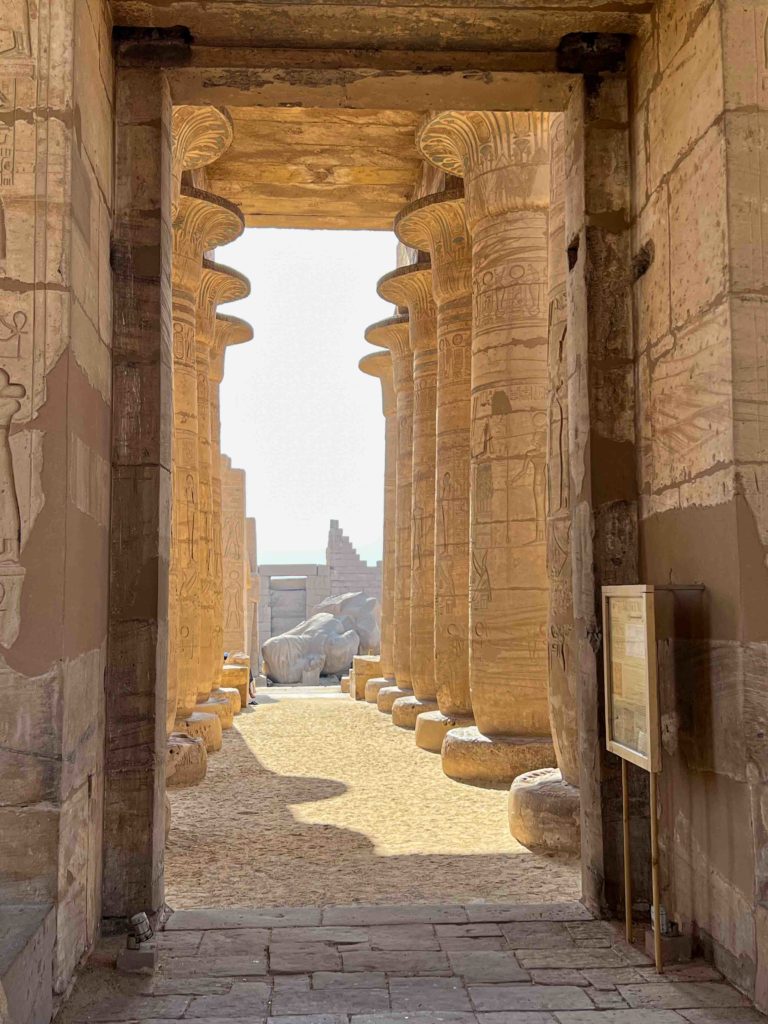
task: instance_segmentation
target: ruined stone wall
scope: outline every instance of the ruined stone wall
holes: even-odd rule
[[[0,738],[0,903],[54,903],[57,931],[53,970],[54,988],[63,991],[78,960],[94,939],[100,915],[104,726],[104,679],[108,596],[108,534],[110,495],[111,299],[110,244],[113,185],[113,74],[108,3],[97,0],[12,1],[3,6],[4,48],[0,60],[0,388],[0,618],[2,727]]]
[[[375,597],[377,601],[381,602],[381,578],[382,562],[377,562],[375,566],[370,566],[362,560],[349,539],[340,528],[337,520],[331,520],[326,553],[326,562],[330,572],[330,594],[335,595],[361,591],[370,597]]]
[[[666,647],[661,681],[664,764],[660,783],[663,901],[669,912],[710,947],[718,966],[744,989],[768,1000],[768,866],[764,853],[768,832],[768,686],[768,568],[767,376],[766,211],[768,169],[761,155],[768,140],[768,72],[765,47],[768,10],[763,3],[680,0],[660,3],[631,51],[631,125],[634,144],[634,231],[638,417],[641,580],[654,584],[702,582],[706,587],[700,635],[707,640],[673,643]]]

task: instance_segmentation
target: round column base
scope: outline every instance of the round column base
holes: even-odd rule
[[[247,706],[249,699],[249,667],[246,665],[226,663],[222,668],[220,686],[225,689],[233,687],[237,689],[240,695],[241,708]]]
[[[173,732],[167,740],[167,787],[172,788],[190,787],[198,784],[205,778],[207,767],[207,754],[205,744],[201,737],[194,737],[185,733]]]
[[[224,697],[209,696],[208,700],[200,702],[196,705],[194,710],[197,712],[214,714],[218,716],[221,722],[221,726],[223,730],[231,728],[233,724],[233,716],[229,699]]]
[[[509,795],[508,812],[510,830],[514,838],[524,846],[565,853],[579,854],[580,850],[580,798],[578,789],[563,780],[560,770],[555,768],[541,768],[518,776],[512,784]]]
[[[449,730],[473,726],[474,722],[471,716],[460,717],[444,715],[440,710],[420,714],[417,719],[415,728],[416,732],[415,739],[416,745],[420,748],[437,754],[441,753],[444,739]]]
[[[350,677],[348,674],[341,677],[340,684],[340,688],[342,693],[349,693],[350,687]]]
[[[392,705],[392,721],[394,725],[404,729],[414,730],[419,716],[426,713],[438,710],[437,702],[433,700],[422,700],[415,696],[411,696],[398,698]]]
[[[188,734],[192,738],[199,737],[203,741],[207,753],[215,752],[221,749],[222,743],[222,727],[220,717],[213,713],[194,711],[188,715],[178,718],[175,723],[174,731]]]
[[[365,700],[367,703],[376,704],[379,692],[386,687],[391,687],[395,686],[395,679],[380,676],[374,677],[368,680],[365,685]]]
[[[395,701],[400,698],[413,696],[413,690],[402,688],[396,685],[391,685],[380,689],[377,698],[377,707],[380,712],[388,714],[392,714],[392,707]]]
[[[211,697],[219,697],[228,699],[233,716],[240,713],[242,705],[240,690],[235,687],[221,686],[211,692]]]
[[[458,781],[477,783],[511,783],[517,776],[535,768],[556,766],[555,752],[551,739],[544,737],[518,736],[485,736],[474,726],[450,730],[446,735],[442,747],[442,766],[445,774]]]

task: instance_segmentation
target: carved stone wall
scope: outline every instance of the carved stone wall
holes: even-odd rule
[[[631,49],[634,220],[635,306],[637,333],[639,529],[641,579],[654,583],[705,583],[708,640],[669,645],[661,681],[664,759],[661,781],[661,831],[665,905],[688,930],[694,923],[719,967],[768,1006],[768,813],[768,686],[768,387],[765,199],[768,177],[764,156],[768,133],[768,10],[761,2],[679,5],[668,16],[650,22]]]
[[[0,746],[0,902],[54,903],[57,933],[53,986],[62,992],[78,960],[95,937],[100,914],[105,669],[108,597],[112,284],[109,256],[114,181],[112,150],[114,92],[110,18],[107,3],[80,4],[67,0],[13,0],[3,5],[0,56],[0,693],[3,707]]]

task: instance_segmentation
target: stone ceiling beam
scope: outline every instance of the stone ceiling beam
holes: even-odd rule
[[[426,111],[430,109],[562,111],[566,107],[580,76],[553,71],[488,71],[471,65],[458,71],[384,70],[373,68],[338,68],[318,69],[310,66],[241,68],[224,66],[219,68],[171,67],[167,73],[174,104],[212,103],[229,106],[300,106],[320,108],[346,108]]]

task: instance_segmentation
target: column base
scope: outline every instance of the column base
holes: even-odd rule
[[[223,730],[231,728],[233,724],[233,716],[230,704],[228,698],[210,696],[206,701],[200,702],[196,705],[194,710],[197,712],[214,714],[218,716],[221,722],[221,726]]]
[[[444,715],[441,711],[437,710],[418,715],[416,722],[415,731],[415,740],[417,747],[437,754],[441,754],[444,737],[451,729],[470,727],[475,723],[471,716],[460,717]]]
[[[371,655],[356,655],[353,660],[353,670],[350,674],[350,695],[352,695],[353,679],[355,692],[354,695],[356,700],[365,700],[365,689],[368,681],[379,673],[380,669],[380,657]]]
[[[415,730],[418,717],[422,714],[438,710],[437,700],[421,700],[414,695],[399,698],[392,704],[392,723],[402,729]]]
[[[204,740],[200,737],[194,737],[185,733],[173,732],[167,740],[167,787],[172,788],[190,787],[198,784],[205,778],[207,767],[207,754]]]
[[[242,701],[240,691],[237,687],[231,686],[222,686],[221,686],[211,692],[211,697],[222,697],[228,699],[233,715],[234,716],[240,713],[242,706]]]
[[[442,766],[445,774],[458,781],[481,783],[511,783],[517,776],[535,768],[556,766],[555,752],[551,739],[544,737],[516,736],[485,736],[474,726],[450,730],[446,735],[442,749]]]
[[[391,685],[380,689],[377,697],[377,706],[379,711],[388,714],[392,714],[392,707],[395,701],[400,698],[413,696],[413,691],[410,689],[402,688],[396,685]]]
[[[221,749],[222,743],[222,728],[219,716],[213,713],[195,711],[185,716],[178,718],[175,723],[174,731],[188,734],[192,737],[199,737],[203,741],[207,753],[215,752]]]
[[[341,677],[340,684],[340,688],[342,693],[349,693],[350,685],[350,677],[348,674]]]
[[[249,667],[246,665],[228,663],[222,666],[220,686],[223,688],[235,687],[239,691],[241,703],[241,707],[246,707],[249,699]]]
[[[580,798],[578,789],[563,780],[560,770],[555,768],[540,768],[517,777],[512,784],[509,795],[508,812],[510,830],[514,838],[525,847],[536,848],[565,853],[579,854],[580,850]]]
[[[385,687],[391,687],[395,686],[395,679],[380,676],[371,678],[366,682],[364,699],[369,703],[376,704],[379,692]]]

